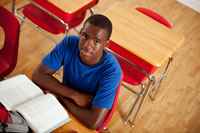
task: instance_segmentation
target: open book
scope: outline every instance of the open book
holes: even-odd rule
[[[59,102],[54,95],[50,94],[44,94],[38,86],[36,85],[29,79],[24,75],[19,75],[3,81],[0,81],[0,103],[4,105],[9,111],[16,111],[20,113],[25,119],[32,130],[37,133],[43,133],[50,132],[66,123],[70,121],[69,115],[63,107]]]

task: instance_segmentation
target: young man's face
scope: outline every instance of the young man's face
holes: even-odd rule
[[[89,23],[86,23],[80,33],[80,40],[79,45],[80,53],[80,57],[83,62],[88,65],[93,65],[97,63],[101,58],[103,54],[104,47],[107,45],[108,41],[107,32],[106,30],[99,27],[93,25]]]

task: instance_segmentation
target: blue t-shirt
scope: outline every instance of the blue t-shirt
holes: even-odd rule
[[[68,86],[79,91],[84,92],[90,94],[94,96],[91,103],[93,107],[104,108],[110,109],[112,106],[117,88],[120,82],[121,78],[121,69],[119,64],[116,59],[110,52],[104,51],[104,53],[100,61],[96,64],[92,66],[87,65],[82,62],[79,55],[79,37],[75,36],[67,36],[43,59],[42,63],[50,68],[50,69],[57,70],[63,66],[63,83]]]

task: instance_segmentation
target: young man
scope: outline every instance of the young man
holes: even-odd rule
[[[35,82],[42,87],[53,93],[61,98],[64,104],[64,106],[84,124],[88,127],[94,129],[98,128],[103,120],[106,114],[112,106],[117,88],[120,82],[121,76],[121,69],[115,57],[110,53],[103,49],[108,45],[109,39],[111,35],[112,29],[112,24],[108,18],[102,15],[93,15],[86,20],[80,32],[79,37],[75,36],[67,36],[45,57],[42,62],[34,72],[32,77],[34,82]],[[63,83],[61,83],[52,76],[62,65],[64,70],[63,75]]]

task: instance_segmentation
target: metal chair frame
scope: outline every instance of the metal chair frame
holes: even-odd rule
[[[150,89],[155,81],[155,77],[149,74],[142,68],[136,64],[133,64],[135,63],[129,61],[129,60],[123,57],[112,50],[108,48],[105,49],[110,52],[116,56],[118,60],[118,58],[120,58],[130,64],[135,68],[146,76],[148,80],[147,84],[146,84],[143,82],[140,84],[141,88],[139,92],[137,92],[135,91],[124,83],[122,79],[122,85],[130,91],[134,93],[137,96],[132,105],[128,113],[124,119],[125,124],[129,124],[132,127],[134,127],[135,121],[140,110],[141,109],[145,99]],[[134,115],[132,120],[130,120],[130,116],[131,116],[134,110],[136,111]],[[138,106],[136,109],[137,104]]]

